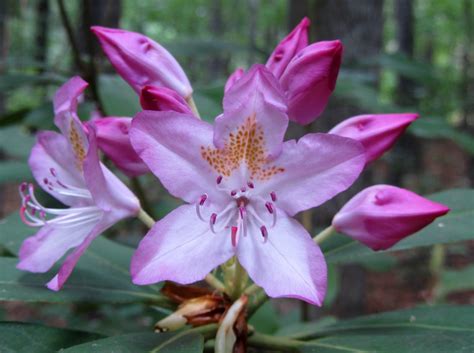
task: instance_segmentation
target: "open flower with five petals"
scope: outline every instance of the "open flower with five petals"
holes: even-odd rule
[[[326,265],[321,251],[309,234],[293,217],[298,212],[320,205],[349,187],[359,175],[365,164],[364,149],[360,143],[348,138],[326,134],[309,134],[298,140],[283,141],[288,124],[287,101],[279,83],[264,65],[255,65],[224,93],[223,114],[217,118],[213,126],[188,114],[160,111],[143,111],[134,118],[130,132],[131,142],[139,155],[170,193],[186,202],[154,225],[142,241],[132,259],[131,270],[133,281],[137,284],[149,284],[167,280],[185,284],[201,280],[213,269],[235,256],[255,283],[263,288],[271,297],[289,297],[298,298],[321,306],[326,290]]]
[[[105,230],[123,218],[136,215],[140,209],[138,200],[128,188],[99,161],[97,148],[96,133],[91,125],[87,130],[80,121],[76,113],[78,99],[88,84],[79,77],[74,77],[62,86],[57,92],[54,99],[55,123],[62,133],[50,131],[40,132],[29,159],[29,164],[35,179],[42,189],[70,208],[47,208],[39,202],[35,194],[33,185],[24,183],[20,187],[22,202],[20,214],[26,224],[40,228],[38,232],[24,241],[20,250],[18,268],[32,272],[46,272],[69,251],[74,249],[66,258],[58,273],[47,285],[51,290],[59,290],[70,275],[78,260],[93,240]]]

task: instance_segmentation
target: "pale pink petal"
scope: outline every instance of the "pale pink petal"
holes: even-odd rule
[[[141,34],[123,30],[95,26],[91,28],[98,38],[105,53],[117,71],[132,87],[139,94],[142,88],[147,85],[162,86],[170,88],[179,93],[182,97],[187,98],[192,94],[192,89],[188,79],[182,68],[173,56],[163,47],[151,39]]]
[[[173,90],[165,87],[149,86],[145,86],[142,90],[140,96],[140,101],[141,105],[144,110],[167,111],[173,111],[187,114],[194,115],[189,106],[183,97]]]
[[[224,92],[227,92],[240,78],[244,75],[245,71],[243,68],[237,68],[229,77],[225,83]]]
[[[128,176],[133,177],[145,174],[149,172],[148,168],[136,153],[130,142],[129,131],[132,119],[123,117],[107,117],[94,120],[93,123],[95,127],[97,136],[97,143],[99,148],[115,165],[118,168]]]
[[[323,254],[306,230],[295,220],[284,215],[283,211],[281,211],[275,227],[268,229],[268,236],[265,242],[258,226],[252,223],[246,237],[240,237],[238,245],[238,259],[253,281],[264,289],[267,294],[272,297],[287,297],[300,299],[319,306],[323,303],[326,291],[327,269]]]
[[[280,79],[280,84],[286,95],[288,100],[288,113],[290,120],[294,121],[300,124],[308,124],[315,120],[323,111],[335,87],[341,61],[342,53],[342,44],[338,41],[329,41],[327,42],[318,42],[311,45],[300,51],[290,62]]]
[[[184,205],[176,209],[161,220],[157,222],[140,243],[138,248],[133,256],[131,264],[131,274],[134,283],[142,285],[156,283],[161,281],[168,280],[183,284],[192,283],[201,280],[211,271],[234,255],[234,250],[231,245],[230,232],[226,231],[215,234],[210,231],[208,223],[200,221],[196,214],[195,207],[190,205]]]
[[[346,204],[335,216],[332,223],[337,230],[361,242],[375,250],[383,250],[389,248],[407,236],[416,232],[432,222],[436,218],[447,213],[450,209],[443,205],[424,198],[410,191],[389,185],[375,185],[363,190],[351,199]]]
[[[85,182],[89,190],[96,205],[105,211],[111,213],[111,217],[117,221],[123,218],[133,216],[137,214],[140,208],[139,202],[135,195],[129,190],[125,184],[106,167],[100,161],[98,157],[96,134],[95,129],[91,127],[88,134],[89,142],[89,149],[83,165]]]
[[[294,56],[308,45],[308,32],[310,24],[310,21],[306,16],[275,48],[268,60],[266,65],[276,78],[280,78],[289,63]]]
[[[277,198],[276,205],[282,209],[290,215],[294,215],[298,212],[318,206],[350,187],[360,174],[365,164],[364,148],[360,143],[354,140],[333,135],[317,133],[304,135],[297,143],[295,140],[285,141],[281,155],[272,163],[279,168],[284,168],[284,171],[273,176],[267,181],[261,184],[263,194],[275,192]]]
[[[211,125],[192,116],[173,112],[144,111],[137,114],[133,121],[130,136],[132,144],[138,154],[167,189],[173,195],[191,203],[197,202],[203,193],[211,193],[209,202],[221,202],[225,195],[217,190],[217,185],[216,181],[219,175],[209,165],[201,154],[202,148],[212,145],[212,129]]]
[[[69,148],[69,143],[64,136],[58,133],[50,131],[44,131],[37,134],[37,141],[32,150],[28,162],[34,177],[40,187],[51,195],[65,204],[70,206],[82,204],[86,201],[73,196],[66,195],[60,191],[71,186],[76,188],[85,189],[85,185],[81,170],[78,167],[77,160]]]
[[[214,129],[214,143],[219,148],[223,148],[228,140],[231,134],[236,134],[239,127],[243,126],[250,121],[254,120],[257,126],[257,130],[263,130],[265,154],[269,158],[274,158],[280,153],[284,136],[288,125],[288,118],[286,114],[286,101],[278,83],[271,73],[262,65],[255,65],[232,86],[230,90],[225,93],[223,102],[224,110],[223,115],[216,118]]]
[[[329,133],[354,139],[360,141],[364,146],[366,150],[366,158],[368,163],[380,157],[386,151],[392,147],[399,137],[413,121],[418,118],[418,114],[409,113],[404,114],[384,114],[362,115],[353,117],[345,120],[333,128]]]

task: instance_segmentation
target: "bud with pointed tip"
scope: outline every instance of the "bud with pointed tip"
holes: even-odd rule
[[[117,71],[132,87],[138,94],[144,86],[149,85],[162,86],[173,89],[184,98],[189,97],[192,93],[192,89],[188,79],[182,68],[176,60],[167,50],[157,43],[144,35],[134,32],[97,26],[94,26],[90,29],[96,34],[105,53]]]
[[[226,82],[224,89],[224,92],[227,92],[234,84],[237,81],[243,76],[245,72],[243,68],[237,68],[229,77]]]
[[[145,86],[142,90],[140,96],[140,101],[141,105],[144,110],[167,111],[172,111],[194,115],[190,108],[184,99],[179,94],[172,90],[165,87],[149,86]]]
[[[275,48],[268,60],[266,64],[267,68],[273,73],[276,78],[280,78],[291,60],[295,55],[308,45],[308,31],[310,24],[310,20],[306,17],[305,17]]]
[[[367,164],[380,157],[386,151],[391,148],[399,137],[413,121],[418,118],[418,114],[410,113],[403,114],[384,114],[362,115],[356,116],[345,120],[333,128],[329,133],[354,139],[362,143],[366,150],[366,154]]]
[[[376,185],[363,190],[346,203],[344,207],[335,215],[332,224],[336,230],[348,236],[361,242],[374,250],[386,250],[404,238],[420,230],[432,222],[437,218],[449,212],[449,208],[443,205],[424,198],[408,190],[388,185]]]
[[[334,90],[341,62],[343,48],[340,41],[337,40],[333,41],[324,41],[315,43],[308,46],[295,55],[286,68],[280,79],[280,84],[286,95],[288,100],[288,113],[291,120],[303,125],[308,124],[315,120],[323,111],[326,106],[330,96]]]

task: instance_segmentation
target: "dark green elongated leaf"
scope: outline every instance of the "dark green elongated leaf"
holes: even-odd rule
[[[48,327],[46,326],[15,322],[0,322],[0,352],[9,353],[9,352],[22,353],[28,353],[32,352],[39,353],[48,353],[55,352],[61,349],[86,342],[99,339],[100,335],[93,333],[62,329]]]
[[[422,353],[472,352],[474,348],[474,306],[435,306],[433,307],[421,307],[367,316],[351,320],[342,321],[322,328],[308,337],[322,337],[305,343],[300,351],[305,353],[316,352],[321,353],[344,352],[366,352],[397,353],[401,352]]]
[[[27,164],[23,161],[18,161],[9,160],[5,161],[0,161],[0,184],[5,183],[12,182],[20,182],[30,180],[32,177],[30,170]]]
[[[434,194],[428,197],[428,198],[446,205],[452,210],[446,215],[437,219],[430,225],[413,235],[403,240],[387,251],[394,251],[414,248],[428,246],[435,244],[457,242],[474,238],[474,189],[455,189]],[[328,262],[346,262],[357,261],[358,258],[370,256],[377,253],[346,236],[340,235],[335,235],[322,245],[326,258]]]
[[[55,292],[48,290],[44,286],[54,275],[58,269],[58,265],[46,274],[32,274],[15,269],[17,258],[0,258],[0,300],[13,300],[51,302],[101,302],[108,303],[141,302],[148,301],[164,305],[168,303],[158,292],[159,286],[137,286],[132,284],[129,272],[129,265],[133,249],[111,241],[103,237],[98,237],[81,258],[73,272],[61,291]],[[36,230],[22,224],[18,215],[13,214],[2,221],[1,228],[0,244],[12,253],[16,255],[23,240],[28,236],[32,235]]]
[[[160,347],[153,352],[166,353],[202,353],[204,348],[204,340],[202,336],[198,334],[189,334],[183,335],[167,333],[135,333],[124,335],[110,337],[82,344],[63,350],[64,353],[107,353],[111,352],[118,353],[147,353],[155,348]]]

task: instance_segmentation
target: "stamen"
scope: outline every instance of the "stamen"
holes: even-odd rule
[[[56,177],[56,172],[54,168],[50,168],[50,172],[52,176]]]
[[[199,204],[201,206],[203,206],[208,197],[208,195],[207,194],[203,194],[200,199]]]
[[[270,195],[273,202],[276,202],[277,201],[277,197],[275,192],[271,192]]]
[[[237,246],[238,240],[238,236],[237,238],[238,232],[238,227],[234,226],[233,226],[231,228],[231,238],[232,246],[235,247]]]
[[[237,192],[236,190],[232,190],[230,194],[231,194],[232,197],[236,196]]]
[[[269,202],[267,202],[266,201],[265,206],[270,214],[273,214],[274,212],[273,204]]]
[[[253,182],[249,181],[247,184],[250,189],[253,189],[254,187],[254,186]]]
[[[210,221],[213,226],[216,222],[217,218],[217,214],[215,213],[213,213],[210,218]]]
[[[239,211],[240,217],[243,221],[245,214],[246,216],[246,211],[245,207],[241,206],[240,208],[239,206]]]
[[[219,185],[222,181],[223,177],[220,175],[219,175],[216,180],[216,183]]]
[[[266,227],[265,226],[261,226],[260,228],[262,236],[264,240],[264,244],[267,241],[268,237],[268,232]]]
[[[240,191],[243,193],[246,192],[246,188],[244,187],[242,187]]]

